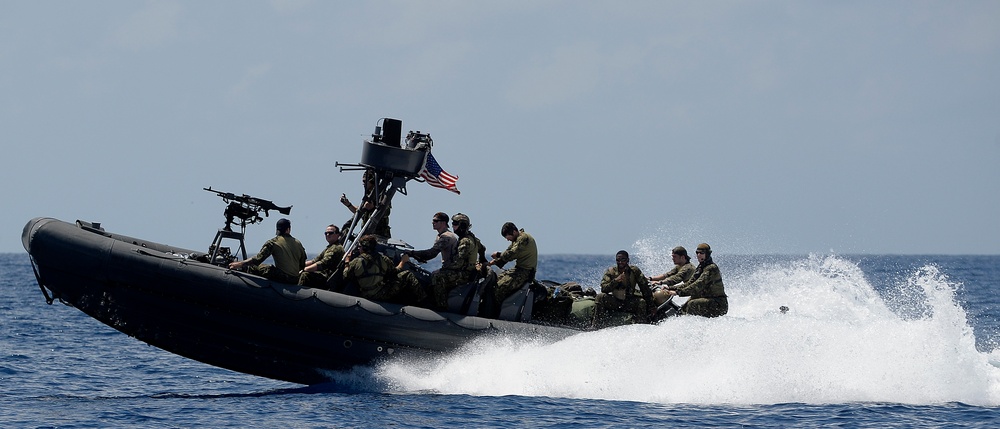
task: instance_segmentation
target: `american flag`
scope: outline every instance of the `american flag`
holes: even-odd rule
[[[443,170],[428,150],[425,160],[424,166],[420,172],[420,176],[429,184],[432,186],[449,190],[458,194],[460,193],[456,186],[458,176],[451,175]]]

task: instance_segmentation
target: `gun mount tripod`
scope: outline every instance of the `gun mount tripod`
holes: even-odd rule
[[[212,243],[209,247],[209,261],[213,264],[221,266],[227,265],[235,259],[235,255],[231,252],[230,248],[221,246],[223,239],[236,240],[239,245],[237,249],[243,260],[247,259],[247,253],[245,243],[245,231],[247,225],[262,222],[261,212],[267,217],[270,210],[276,210],[280,213],[286,215],[290,214],[291,206],[279,207],[271,201],[262,199],[244,194],[240,195],[214,190],[209,187],[202,189],[217,194],[227,204],[224,214],[226,221],[224,228],[219,229]],[[234,231],[231,226],[238,221],[239,231]]]

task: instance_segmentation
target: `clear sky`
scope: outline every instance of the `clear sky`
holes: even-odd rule
[[[3,146],[0,252],[21,252],[22,225],[35,216],[100,221],[110,231],[204,251],[223,222],[223,202],[202,187],[255,195],[292,208],[293,232],[312,254],[323,248],[323,226],[343,223],[350,214],[338,201],[341,192],[360,201],[361,174],[337,171],[334,162],[359,162],[361,145],[381,117],[401,118],[404,130],[428,131],[435,140],[434,154],[446,171],[458,175],[461,196],[417,182],[395,200],[391,220],[394,235],[422,249],[434,240],[430,220],[435,211],[466,213],[490,252],[506,246],[499,227],[509,220],[536,236],[540,253],[612,254],[619,249],[689,247],[708,241],[718,253],[812,253],[997,254],[1000,245],[1000,1],[210,1],[0,1],[0,140]],[[273,233],[274,215],[247,230],[251,253]]]

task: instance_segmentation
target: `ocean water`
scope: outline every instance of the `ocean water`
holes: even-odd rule
[[[668,426],[673,427],[998,427],[1000,416],[1000,256],[845,256],[841,255],[751,256],[716,255],[730,298],[730,314],[721,318],[679,317],[656,325],[636,325],[580,334],[555,343],[479,342],[433,360],[391,361],[381,366],[331,374],[331,384],[300,386],[227,371],[182,358],[134,340],[61,303],[47,305],[36,283],[27,254],[4,254],[0,256],[0,427],[104,428],[109,427],[513,427],[563,428]],[[595,286],[614,256],[541,256],[538,278]],[[637,252],[631,259],[649,275],[668,270],[670,261],[659,252]]]

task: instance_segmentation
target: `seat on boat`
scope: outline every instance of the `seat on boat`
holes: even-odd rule
[[[456,287],[450,291],[447,302],[448,306],[447,311],[452,313],[466,315],[475,316],[479,314],[481,298],[483,296],[488,285],[495,285],[496,281],[496,273],[491,270],[486,277],[470,283]]]
[[[536,294],[535,291],[535,281],[533,280],[528,282],[520,289],[509,297],[504,300],[500,307],[498,319],[519,322],[527,322],[531,320],[533,306]]]

